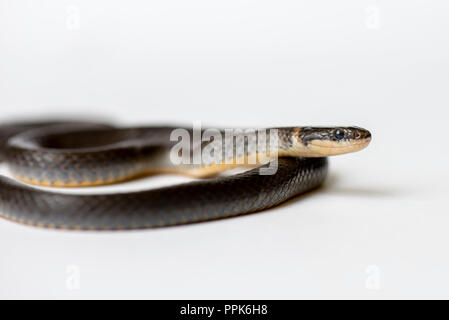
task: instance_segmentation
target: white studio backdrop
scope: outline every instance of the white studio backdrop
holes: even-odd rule
[[[50,116],[77,116],[112,120],[123,125],[170,123],[189,125],[198,120],[205,126],[244,127],[307,125],[358,125],[371,130],[374,138],[369,148],[358,153],[332,159],[329,180],[321,190],[260,214],[192,226],[137,232],[111,233],[59,232],[35,229],[0,220],[0,297],[120,298],[358,298],[449,297],[448,254],[449,234],[447,112],[449,99],[449,2],[442,0],[419,1],[343,0],[300,1],[210,0],[174,1],[36,0],[0,1],[0,120],[41,119]],[[74,192],[133,190],[187,181],[183,177],[161,176],[115,186],[65,191]]]

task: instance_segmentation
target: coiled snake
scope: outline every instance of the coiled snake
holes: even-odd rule
[[[254,131],[256,141],[268,142],[268,148],[251,147],[248,131],[238,133],[225,143],[215,138],[202,142],[196,149],[204,150],[208,145],[223,146],[227,151],[214,151],[219,161],[191,163],[195,147],[191,148],[186,162],[173,164],[174,147],[181,142],[173,137],[174,127],[152,127],[114,128],[107,125],[71,122],[49,122],[0,125],[0,160],[6,163],[12,175],[23,183],[0,175],[0,216],[19,223],[48,228],[87,230],[123,230],[171,226],[234,216],[263,210],[321,185],[327,174],[327,156],[357,151],[367,146],[372,136],[367,130],[356,127],[301,127],[273,128],[275,135],[275,143],[265,135],[261,138],[260,130]],[[175,172],[210,178],[183,184],[144,191],[109,194],[70,194],[43,190],[27,185],[32,184],[48,186],[73,187],[113,183],[137,177],[149,172]],[[216,174],[227,169],[239,166],[242,162],[255,168],[242,173],[226,176]],[[244,148],[238,151],[234,143],[228,155],[229,143],[235,139],[243,141]],[[275,160],[276,165],[274,174],[261,174],[261,168],[269,169]],[[184,129],[189,135],[204,134],[207,130]],[[254,156],[255,162],[249,163],[250,156]]]

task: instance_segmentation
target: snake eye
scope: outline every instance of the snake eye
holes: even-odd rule
[[[340,140],[344,138],[345,136],[345,134],[343,130],[339,129],[337,129],[336,131],[335,129],[334,135],[336,139]]]

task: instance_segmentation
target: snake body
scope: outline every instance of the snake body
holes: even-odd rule
[[[10,171],[20,182],[0,175],[0,216],[13,221],[29,225],[51,228],[85,230],[124,230],[170,226],[230,217],[258,211],[274,206],[293,197],[318,187],[323,183],[328,169],[326,156],[360,150],[368,144],[371,137],[368,131],[355,127],[333,128],[300,127],[292,128],[276,128],[276,145],[269,145],[269,154],[276,150],[276,159],[250,146],[248,136],[244,135],[245,148],[239,152],[233,149],[231,164],[223,162],[230,159],[223,156],[219,163],[181,164],[174,165],[169,158],[170,152],[178,142],[171,139],[173,131],[180,128],[168,127],[115,128],[100,124],[50,122],[6,125],[0,128],[0,159],[7,163]],[[44,190],[28,185],[23,182],[39,185],[72,187],[107,184],[129,179],[151,172],[165,172],[185,173],[197,176],[212,176],[211,178],[157,189],[109,194],[70,194]],[[254,154],[257,158],[255,168],[245,172],[229,176],[213,176],[217,173],[235,166],[239,158],[247,159]],[[268,168],[276,160],[276,172],[268,175],[260,174],[260,168]],[[202,149],[214,142],[206,141],[198,147]],[[185,129],[187,133],[194,135],[193,129]],[[225,142],[220,142],[221,146],[227,147]]]

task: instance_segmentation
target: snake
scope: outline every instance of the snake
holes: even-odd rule
[[[263,211],[321,186],[328,172],[328,156],[343,154],[358,151],[366,147],[371,141],[371,133],[367,130],[356,126],[343,127],[339,126],[331,127],[307,126],[232,131],[228,138],[220,139],[220,135],[226,136],[227,131],[222,129],[200,129],[165,126],[122,127],[108,124],[79,121],[58,121],[11,123],[0,125],[0,161],[5,164],[12,177],[0,176],[0,217],[14,222],[37,227],[71,230],[127,230],[164,227],[188,224],[232,217]],[[53,187],[81,187],[111,184],[159,173],[175,173],[194,177],[193,181],[154,189],[111,193],[71,193],[49,189]],[[244,167],[243,172],[225,174],[231,169]],[[201,138],[194,146],[194,136]],[[181,141],[184,136],[188,137],[187,141]]]

